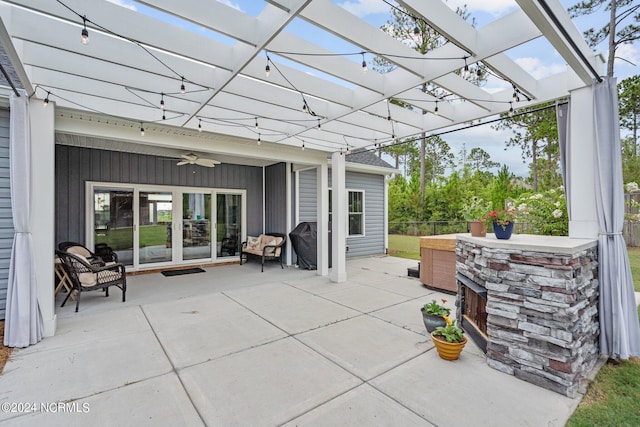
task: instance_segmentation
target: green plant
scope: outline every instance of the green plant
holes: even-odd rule
[[[515,221],[515,209],[511,208],[507,209],[494,210],[490,212],[485,216],[485,220],[491,222],[497,223],[503,230],[506,230],[507,226],[511,223]]]
[[[456,326],[456,320],[453,320],[451,323],[443,327],[437,327],[431,334],[436,337],[441,337],[445,340],[450,343],[460,343],[464,341],[463,330]]]
[[[492,205],[491,202],[486,202],[480,197],[473,196],[468,202],[463,204],[461,211],[463,216],[465,220],[470,221],[482,221],[486,212],[492,209]]]
[[[564,236],[568,235],[568,219],[565,195],[563,186],[536,193],[527,193],[523,194],[515,200],[515,205],[518,216],[518,222],[526,224],[527,229],[527,233],[542,235],[559,235]]]
[[[445,317],[449,315],[451,310],[443,305],[438,304],[435,299],[429,303],[425,304],[422,309],[423,313],[438,316]],[[446,303],[446,299],[441,299],[442,303]]]

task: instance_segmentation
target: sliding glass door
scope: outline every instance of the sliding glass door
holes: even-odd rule
[[[112,248],[118,255],[119,261],[129,265],[133,264],[134,232],[134,218],[133,209],[134,193],[133,189],[96,187],[93,193],[93,244],[105,244]]]
[[[173,221],[173,194],[169,192],[140,191],[138,198],[138,208],[139,212],[138,221],[138,233],[139,239],[138,252],[140,264],[171,262],[173,259],[172,241]]]
[[[134,269],[192,263],[196,260],[203,263],[238,257],[241,243],[245,237],[246,211],[246,192],[242,190],[229,190],[159,186],[122,186],[115,184],[88,183],[87,196],[92,202],[87,208],[87,229],[91,238],[86,243],[90,246],[104,242],[117,253],[120,261]]]
[[[217,257],[219,258],[239,256],[240,245],[243,234],[242,231],[243,206],[241,194],[228,193],[222,194],[218,193],[216,196],[216,225]]]
[[[211,194],[203,193],[182,193],[182,260],[205,259],[211,259],[211,249]]]

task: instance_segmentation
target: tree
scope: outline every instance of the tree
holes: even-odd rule
[[[554,108],[539,108],[544,107],[551,107],[551,103],[541,105],[528,107],[522,111],[530,111],[529,113],[511,117],[503,115],[504,119],[492,127],[496,129],[511,129],[514,135],[506,142],[507,147],[519,147],[522,151],[523,162],[531,158],[531,172],[530,176],[534,191],[538,191],[541,175],[545,173],[552,173],[556,170],[559,156],[557,121]],[[538,159],[545,159],[544,163]]]
[[[391,6],[391,19],[381,26],[382,30],[393,37],[407,44],[423,55],[445,44],[448,40],[428,25],[426,21],[415,18],[413,14],[401,7]],[[419,159],[420,187],[420,198],[424,199],[427,163],[426,155],[427,145],[427,133],[423,131],[420,135]],[[374,60],[374,68],[381,72],[388,72],[394,69],[395,65],[377,56]],[[472,80],[478,84],[486,79],[485,65],[478,65],[480,72],[472,74]],[[470,17],[466,6],[456,8],[456,13],[466,20]],[[419,88],[424,93],[436,91],[425,82]],[[421,109],[422,115],[427,114],[427,110]],[[404,104],[405,107],[411,108],[409,104]],[[475,19],[470,22],[475,26]],[[440,97],[445,94],[439,93]],[[391,100],[392,103],[398,100]]]
[[[609,11],[609,22],[599,29],[591,28],[584,33],[585,37],[592,49],[608,38],[608,47],[607,76],[612,77],[614,74],[614,60],[616,57],[616,51],[621,45],[631,43],[636,40],[640,39],[640,4],[635,0],[584,0],[569,8],[568,11],[571,17],[576,17],[590,14],[598,10],[603,6]]]
[[[640,125],[640,75],[636,75],[621,81],[618,85],[620,126],[625,129],[631,132],[630,140],[626,141],[627,144],[628,154],[634,157],[638,155],[637,146],[638,148],[638,132]]]
[[[499,163],[492,161],[489,153],[479,147],[475,147],[470,150],[469,158],[471,165],[472,169],[476,171],[486,171],[489,169],[499,166]]]

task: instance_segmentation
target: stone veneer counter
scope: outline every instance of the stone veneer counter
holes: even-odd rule
[[[460,233],[456,241],[456,272],[486,290],[487,358],[489,366],[527,381],[571,397],[576,395],[581,382],[595,365],[599,352],[598,342],[599,330],[598,317],[597,240],[562,237],[513,234],[510,240],[498,240],[492,233],[483,238]],[[458,304],[465,304],[461,299],[464,294],[461,287],[458,292]],[[459,281],[459,287],[465,286]]]

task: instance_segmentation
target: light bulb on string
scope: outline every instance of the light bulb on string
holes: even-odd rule
[[[143,136],[145,135],[144,126],[143,128],[143,124],[144,123],[140,122],[140,135]]]
[[[463,77],[464,79],[468,79],[470,75],[470,72],[469,67],[467,63],[467,59],[465,56],[464,62],[465,60],[465,64],[463,70]]]
[[[481,78],[482,76],[482,70],[479,63],[477,63],[476,66],[476,74],[477,78]]]
[[[438,115],[439,113],[438,102],[436,99],[435,104],[434,114]]]
[[[163,111],[165,107],[164,97],[164,93],[161,93],[161,96],[160,107]]]
[[[270,60],[267,54],[267,62],[265,68],[265,74],[267,78],[270,76],[270,66],[269,64]]]
[[[84,46],[85,45],[89,43],[89,36],[88,31],[86,27],[86,16],[83,16],[83,28],[81,32],[81,42]]]
[[[318,119],[317,128],[320,129],[321,128],[320,119]]]
[[[302,143],[301,150],[304,151],[305,149],[305,144],[303,140]]]
[[[186,88],[184,84],[184,76],[183,78],[182,76],[181,81],[180,91],[182,95],[185,95],[186,91]]]
[[[363,72],[366,72],[368,70],[367,65],[365,58],[365,52],[361,52],[362,56],[362,68]]]
[[[513,117],[514,113],[514,111],[513,107],[512,102],[510,102],[509,115],[509,117]]]
[[[199,118],[198,128],[198,132],[202,132],[201,118],[200,120]]]
[[[49,103],[49,98],[50,92],[47,91],[47,94],[44,100],[43,101],[43,107],[47,107]]]
[[[258,133],[257,145],[261,145],[261,135],[262,134]]]
[[[258,130],[259,128],[258,120],[256,116],[255,121],[255,129]]]
[[[164,112],[163,110],[162,120],[166,120],[166,117]]]

